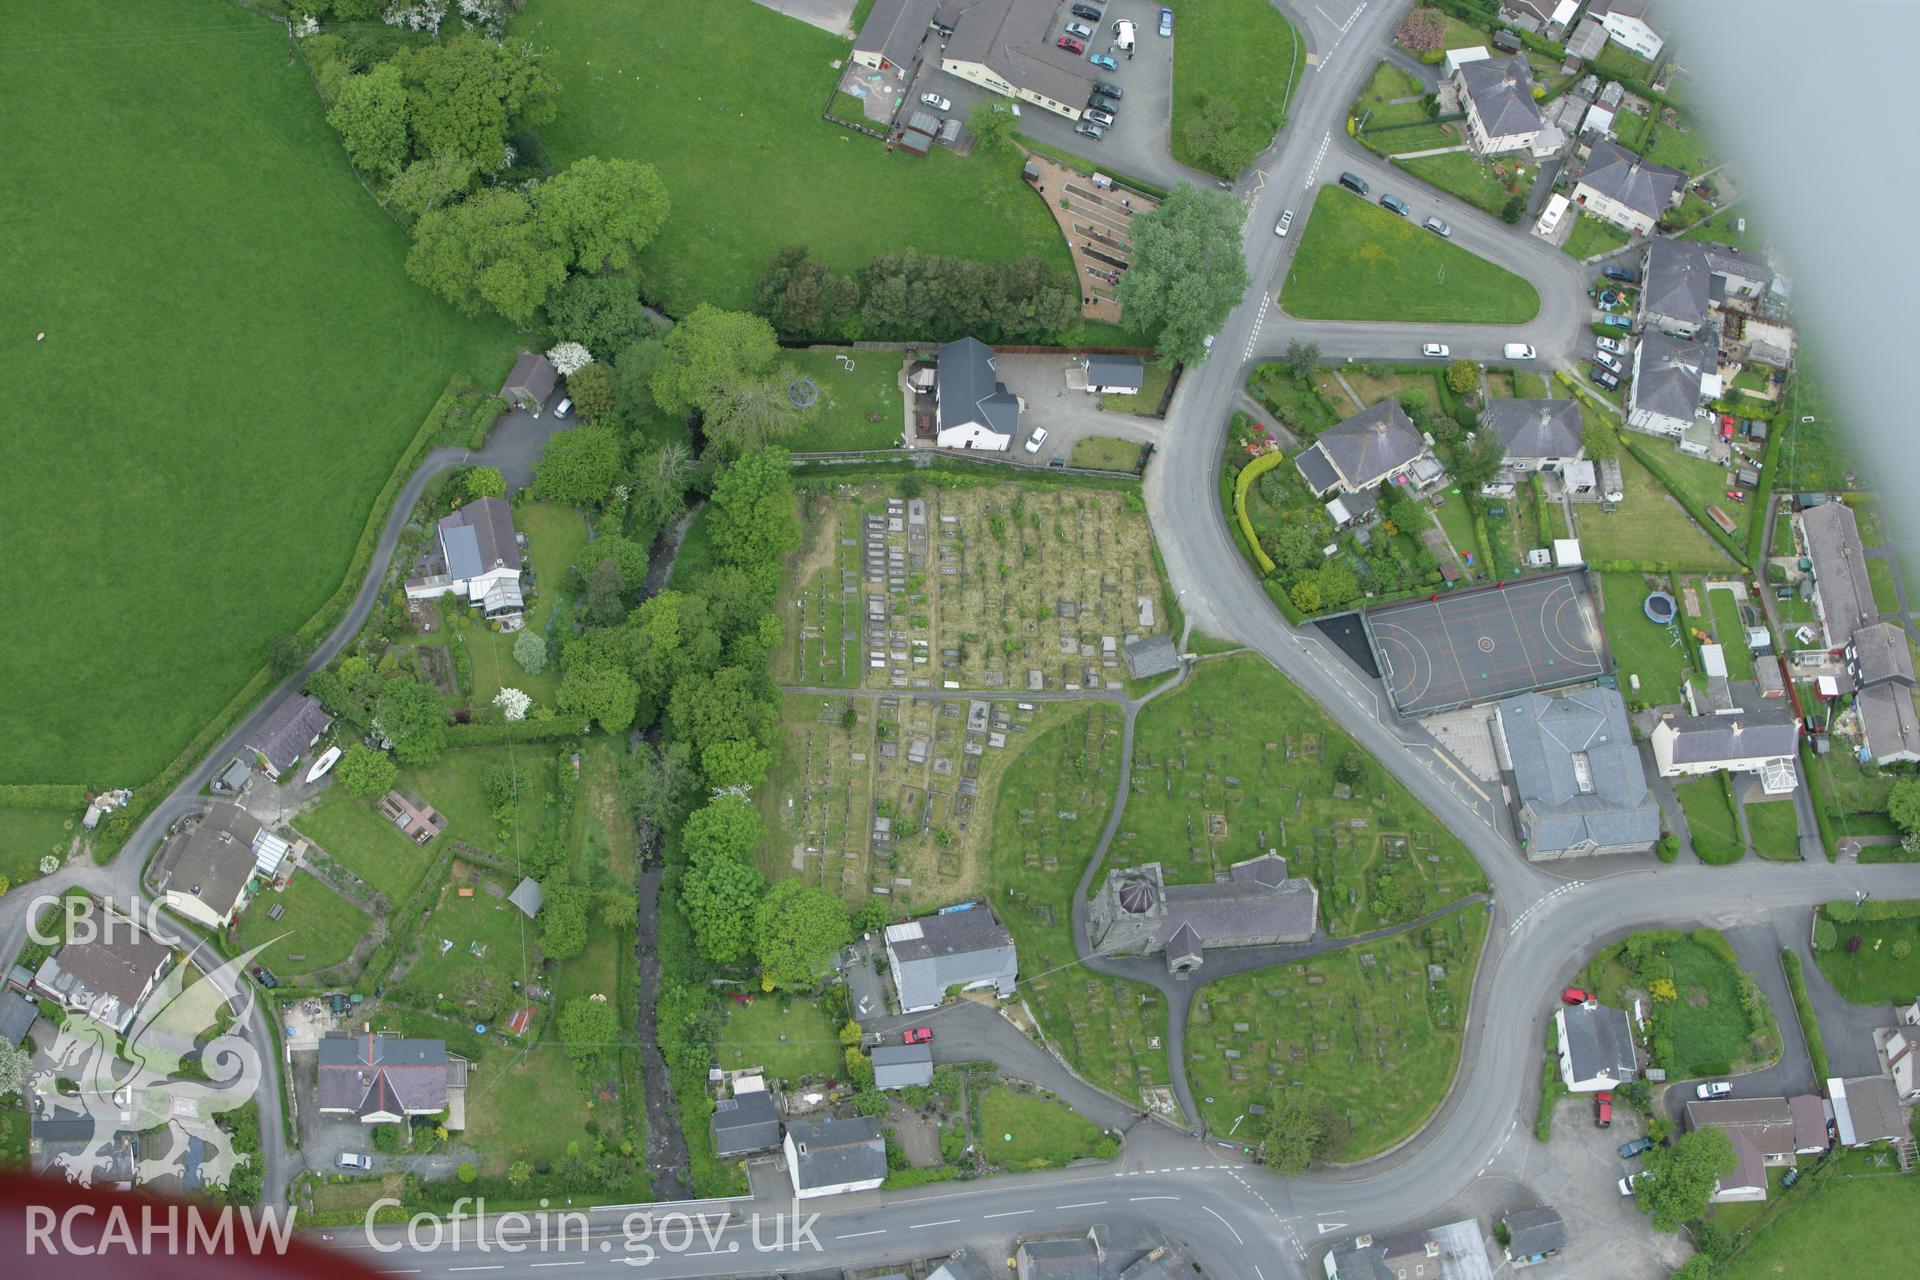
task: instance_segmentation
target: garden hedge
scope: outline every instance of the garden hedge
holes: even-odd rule
[[[591,728],[588,717],[558,715],[550,719],[521,721],[509,723],[453,724],[447,727],[447,744],[449,748],[497,744],[508,742],[530,742],[583,736]]]
[[[1251,460],[1241,471],[1234,481],[1233,507],[1236,519],[1263,573],[1272,573],[1277,567],[1259,544],[1246,511],[1246,494],[1252,483],[1265,473],[1274,469],[1284,460],[1284,454],[1276,450]]]
[[[1798,956],[1789,949],[1781,949],[1781,961],[1808,1053],[1817,1081],[1826,1081],[1832,1074],[1824,1045],[1822,1033],[1805,986],[1802,969]]]

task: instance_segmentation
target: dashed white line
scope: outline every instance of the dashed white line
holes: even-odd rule
[[[1207,1212],[1226,1225],[1233,1235],[1237,1245],[1244,1247],[1244,1242],[1235,1228],[1221,1215],[1209,1206],[1203,1206]]]
[[[1331,144],[1331,131],[1325,134],[1307,173],[1303,187],[1309,190],[1313,187],[1318,170]]]
[[[1035,1211],[1031,1209],[1026,1209],[1015,1211],[1007,1211],[983,1215],[983,1218],[988,1220],[1014,1216],[1020,1216],[1030,1214]]]
[[[883,1227],[876,1231],[849,1231],[846,1235],[833,1237],[836,1240],[858,1240],[868,1236],[882,1236],[887,1234],[887,1229]]]
[[[447,1268],[449,1272],[460,1272],[487,1271],[503,1269],[504,1264],[493,1264],[491,1265]]]
[[[567,1267],[580,1266],[586,1265],[584,1260],[575,1260],[560,1262],[541,1262],[531,1263],[530,1266],[534,1268]]]
[[[918,1230],[957,1224],[962,1220],[955,1219],[909,1225],[909,1230]]]
[[[1055,1210],[1065,1210],[1083,1208],[1104,1206],[1108,1203],[1107,1201],[1085,1202],[1055,1206]]]
[[[1177,1201],[1181,1197],[1169,1195],[1153,1195],[1149,1196],[1129,1197],[1130,1202],[1155,1201]]]

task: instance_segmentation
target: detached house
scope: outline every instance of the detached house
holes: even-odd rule
[[[1013,995],[1018,963],[1011,935],[986,904],[974,904],[885,927],[885,947],[901,1010],[906,1014],[939,1007],[950,990],[994,989],[1001,998]]]
[[[406,582],[408,599],[427,600],[453,593],[469,605],[480,607],[487,619],[519,618],[524,612],[524,597],[520,580],[523,561],[510,507],[504,499],[489,498],[472,501],[437,522],[437,556],[428,563],[429,573]]]
[[[1596,141],[1574,187],[1573,202],[1583,210],[1636,234],[1650,234],[1661,215],[1676,201],[1685,183],[1685,175],[1676,169],[1647,162],[1609,140]]]
[[[247,738],[244,749],[252,752],[264,771],[277,778],[292,768],[304,752],[317,743],[333,722],[317,698],[303,694],[284,698]]]
[[[1731,714],[1662,718],[1649,737],[1660,777],[1701,776],[1716,772],[1759,774],[1766,795],[1787,795],[1797,787],[1798,722],[1790,712],[1739,712]]]
[[[1693,426],[1703,401],[1720,395],[1721,386],[1714,346],[1708,341],[1676,338],[1652,331],[1643,334],[1632,355],[1633,383],[1628,403],[1627,426],[1642,432],[1679,439]]]
[[[1512,470],[1557,472],[1584,456],[1583,425],[1577,400],[1492,398],[1481,417],[1482,426],[1494,432],[1504,448],[1503,465]]]
[[[1468,128],[1468,140],[1474,151],[1482,156],[1532,148],[1544,124],[1533,94],[1534,82],[1529,64],[1521,56],[1470,61],[1459,65],[1454,77]]]
[[[1611,41],[1646,59],[1657,59],[1664,46],[1664,40],[1651,25],[1649,19],[1654,0],[1588,0],[1587,16],[1598,20]]]
[[[1424,439],[1397,402],[1389,399],[1363,410],[1322,433],[1312,446],[1295,455],[1295,466],[1315,494],[1323,499],[1335,492],[1356,493],[1405,476],[1428,451]]]
[[[449,1112],[449,1128],[463,1128],[467,1062],[462,1056],[448,1052],[442,1040],[394,1038],[378,1034],[351,1035],[338,1031],[325,1034],[318,1043],[317,1107],[321,1113],[353,1115],[363,1124],[399,1123],[408,1117]]]
[[[937,438],[938,447],[1007,451],[1019,429],[1020,401],[997,379],[997,367],[991,348],[969,336],[940,346],[935,387]]]
[[[861,1117],[844,1119],[829,1117],[821,1120],[793,1119],[787,1125],[783,1149],[794,1194],[799,1199],[876,1189],[885,1180],[888,1170],[885,1143],[878,1124],[871,1118]]]
[[[237,804],[217,803],[191,828],[173,837],[161,856],[158,882],[164,905],[216,930],[231,923],[247,900],[248,890],[263,854],[272,858],[275,871],[287,845]]]
[[[98,917],[97,937],[92,941],[70,943],[43,961],[33,977],[33,988],[69,1010],[124,1035],[138,1010],[172,960],[172,949],[119,916]]]
[[[559,376],[557,368],[540,352],[522,351],[500,391],[500,397],[511,406],[524,408],[534,416],[539,416],[557,384]]]
[[[1641,326],[1684,338],[1694,338],[1708,323],[1711,309],[1731,298],[1758,299],[1773,277],[1769,267],[1755,258],[1718,245],[1655,238],[1648,244],[1640,316]]]
[[[1595,1092],[1612,1089],[1639,1077],[1639,1069],[1629,1013],[1590,1001],[1584,1005],[1562,1006],[1555,1012],[1559,1064],[1564,1085],[1572,1092]]]
[[[1689,1101],[1685,1107],[1685,1124],[1689,1132],[1711,1127],[1722,1131],[1729,1139],[1736,1157],[1735,1169],[1718,1179],[1710,1199],[1714,1203],[1764,1201],[1768,1194],[1767,1168],[1793,1166],[1802,1155],[1818,1155],[1828,1149],[1825,1113],[1820,1099],[1810,1094],[1789,1099],[1780,1097]]]

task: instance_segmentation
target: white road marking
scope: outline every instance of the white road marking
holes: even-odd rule
[[[1331,143],[1331,131],[1325,134],[1307,173],[1303,188],[1310,190],[1314,185],[1316,175]]]
[[[1084,1202],[1055,1206],[1055,1210],[1065,1210],[1092,1207],[1098,1207],[1106,1205],[1108,1202],[1104,1201]]]
[[[941,1220],[941,1221],[916,1224],[910,1224],[908,1230],[917,1230],[956,1224],[960,1222],[960,1219]]]
[[[460,1272],[487,1271],[503,1269],[504,1264],[491,1264],[493,1265],[458,1267],[448,1267],[449,1272]]]
[[[1030,1214],[1035,1211],[1031,1209],[1014,1211],[1007,1211],[983,1215],[984,1219],[988,1220],[1014,1216],[1020,1216]]]
[[[1339,35],[1321,56],[1315,66],[1316,72],[1323,69],[1330,61],[1347,33],[1368,5],[1363,2],[1350,14],[1345,24],[1339,26]],[[1332,15],[1327,15],[1330,21]]]
[[[842,1240],[868,1237],[887,1233],[884,1229],[879,1229],[870,1231],[837,1235],[833,1239]]]
[[[1234,1227],[1221,1215],[1209,1206],[1203,1206],[1207,1212],[1226,1225],[1233,1235],[1237,1245],[1244,1247],[1244,1242]]]
[[[530,1266],[536,1268],[584,1266],[584,1260],[560,1262],[541,1262],[531,1263]]]
[[[1151,1195],[1153,1196],[1129,1197],[1130,1202],[1155,1201],[1177,1201],[1181,1197],[1170,1195]]]
[[[1317,1234],[1323,1235],[1335,1230],[1342,1229],[1349,1224],[1342,1222],[1327,1223],[1315,1222]]]

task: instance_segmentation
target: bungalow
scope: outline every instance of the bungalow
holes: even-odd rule
[[[1654,0],[1588,0],[1587,15],[1598,20],[1611,41],[1648,60],[1657,60],[1664,46],[1664,40],[1649,23],[1649,14]]]
[[[1595,1092],[1612,1089],[1638,1078],[1639,1070],[1629,1013],[1590,1001],[1581,1005],[1563,1005],[1555,1012],[1559,1066],[1564,1085],[1572,1092]]]
[[[1582,422],[1579,403],[1574,400],[1493,398],[1481,418],[1482,426],[1494,432],[1503,445],[1503,466],[1516,470],[1558,472],[1565,464],[1584,457]]]
[[[1718,1180],[1710,1199],[1715,1203],[1765,1200],[1768,1188],[1767,1168],[1795,1165],[1800,1156],[1824,1153],[1828,1145],[1824,1110],[1818,1097],[1806,1095],[1789,1099],[1782,1097],[1691,1101],[1685,1104],[1684,1121],[1689,1132],[1712,1127],[1728,1135],[1736,1157],[1736,1168]]]
[[[1676,169],[1646,161],[1609,140],[1595,141],[1573,191],[1573,203],[1592,214],[1636,234],[1649,234],[1661,215],[1680,197],[1686,176]]]
[[[429,564],[430,572],[405,583],[408,599],[425,600],[451,594],[464,598],[469,605],[479,606],[488,619],[519,618],[524,612],[524,599],[520,579],[523,560],[509,504],[501,498],[473,500],[437,522],[438,556]]]
[[[1679,440],[1695,422],[1702,402],[1720,394],[1721,387],[1712,343],[1674,338],[1658,332],[1646,332],[1633,353],[1633,384],[1629,400],[1627,425],[1633,429]]]
[[[310,695],[302,694],[284,699],[246,738],[245,749],[252,752],[263,770],[276,778],[290,770],[306,750],[317,743],[333,722],[318,699]]]
[[[941,0],[933,24],[952,33],[941,50],[940,69],[1003,96],[1030,103],[1071,120],[1078,120],[1091,94],[1094,81],[1090,62],[1055,46],[1052,27],[1059,7],[1027,0]]]
[[[161,856],[158,882],[164,905],[208,927],[219,929],[231,924],[247,900],[248,894],[262,851],[276,851],[266,841],[285,847],[255,818],[237,804],[216,803],[192,826],[174,836]]]
[[[1322,433],[1312,446],[1295,455],[1295,466],[1316,495],[1323,499],[1336,491],[1345,494],[1374,489],[1407,474],[1427,452],[1426,442],[1397,402],[1389,399],[1363,410]]]
[[[875,1189],[886,1179],[888,1169],[885,1145],[878,1123],[868,1117],[840,1118],[829,1117],[821,1120],[795,1119],[788,1123],[784,1140],[784,1152],[795,1199],[803,1199]]]
[[[1090,393],[1130,395],[1138,394],[1143,384],[1143,363],[1139,356],[1090,355],[1086,361],[1087,389]]]
[[[1860,691],[1856,698],[1865,748],[1877,764],[1885,765],[1896,762],[1920,762],[1920,717],[1916,716],[1913,690],[1890,682]]]
[[[970,337],[943,344],[939,351],[935,391],[938,447],[1007,451],[1018,431],[1021,407],[1019,399],[998,381],[996,361],[990,347]]]
[[[379,802],[379,812],[403,834],[420,846],[426,844],[443,831],[446,825],[446,819],[416,794],[391,790]]]
[[[96,917],[100,926],[93,941],[71,943],[43,961],[34,975],[33,987],[68,1010],[85,1015],[116,1032],[125,1034],[138,1009],[172,961],[172,948],[118,916]]]
[[[1484,156],[1531,148],[1544,124],[1533,94],[1534,83],[1530,66],[1522,56],[1471,61],[1460,65],[1454,77],[1468,129],[1468,140],[1475,153]]]
[[[1756,299],[1772,277],[1771,269],[1753,257],[1718,245],[1656,238],[1649,243],[1645,261],[1644,285],[1640,301],[1640,322],[1643,328],[1659,330],[1675,337],[1694,338],[1707,324],[1711,308],[1730,298]]]
[[[1731,714],[1696,716],[1664,715],[1649,737],[1659,775],[1667,778],[1700,776],[1717,772],[1759,774],[1766,795],[1789,795],[1797,786],[1798,720],[1788,711],[1747,712],[1742,711]]]
[[[335,1030],[322,1037],[318,1044],[317,1109],[324,1114],[350,1114],[364,1124],[398,1123],[409,1117],[449,1112],[448,1127],[463,1129],[467,1060],[448,1051],[442,1040],[396,1038],[372,1033],[353,1035]]]
[[[1884,1075],[1854,1078],[1829,1078],[1826,1082],[1828,1104],[1831,1108],[1838,1144],[1849,1147],[1865,1147],[1881,1141],[1899,1142],[1909,1136],[1909,1128],[1893,1081]]]
[[[1001,998],[1013,995],[1018,963],[1011,934],[984,902],[947,909],[939,913],[887,926],[884,935],[889,965],[902,1013],[914,1013],[938,1007],[952,990],[994,989]]]
[[[709,1122],[715,1156],[722,1160],[731,1160],[780,1147],[782,1140],[781,1118],[770,1093],[762,1088],[757,1090],[736,1090],[733,1097],[717,1100]]]
[[[884,1091],[926,1086],[931,1083],[933,1071],[932,1051],[929,1045],[921,1044],[884,1045],[873,1048],[870,1055],[875,1077],[875,1088]]]
[[[857,64],[881,71],[910,68],[919,58],[921,49],[928,36],[939,0],[876,0],[854,42],[851,58]]]
[[[522,350],[498,395],[510,405],[524,409],[536,418],[540,415],[559,378],[558,370],[542,353]]]

